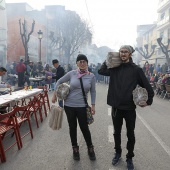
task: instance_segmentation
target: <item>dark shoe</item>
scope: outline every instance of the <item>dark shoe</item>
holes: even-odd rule
[[[94,153],[94,148],[95,147],[92,146],[88,147],[88,151],[89,159],[92,160],[96,160],[95,151]]]
[[[80,146],[74,146],[73,149],[73,159],[76,160],[80,160],[79,147]]]
[[[128,159],[126,160],[127,164],[127,170],[134,170],[134,167],[132,159]]]
[[[118,164],[121,157],[121,154],[119,153],[115,153],[115,155],[113,159],[112,160],[112,165],[117,165]]]

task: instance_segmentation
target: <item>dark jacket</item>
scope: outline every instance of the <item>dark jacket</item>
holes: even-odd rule
[[[56,75],[52,77],[52,79],[56,79],[56,83],[62,76],[64,76],[65,73],[64,68],[59,65],[57,69],[56,70]]]
[[[135,64],[131,62],[126,63],[122,63],[119,67],[108,69],[107,68],[106,63],[104,62],[101,67],[98,71],[99,74],[107,76],[110,76],[110,80],[107,99],[107,104],[115,108],[125,110],[132,110],[136,108],[136,106],[133,101],[133,97],[132,93],[138,84],[139,85],[147,90],[148,94],[148,100],[146,104],[151,105],[153,101],[154,92],[142,69]]]

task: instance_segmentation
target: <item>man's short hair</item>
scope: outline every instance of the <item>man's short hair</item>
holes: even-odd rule
[[[52,64],[58,63],[60,62],[56,59],[54,59],[53,61],[52,59]]]
[[[0,72],[7,72],[7,71],[4,67],[0,67]]]

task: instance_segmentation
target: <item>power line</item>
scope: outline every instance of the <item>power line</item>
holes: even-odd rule
[[[22,38],[19,38],[14,45],[9,45],[8,44],[7,49],[12,48],[16,48],[16,47],[21,39]]]
[[[88,15],[92,28],[93,33],[94,31],[94,30],[92,22],[89,11],[87,3],[87,1],[85,0],[85,3]]]
[[[95,33],[93,26],[92,19],[91,21],[90,13],[88,8],[87,1],[85,0],[86,9],[88,14],[89,19],[91,24],[93,33]],[[100,47],[102,43],[101,40],[93,39],[96,43],[97,41],[97,43]]]

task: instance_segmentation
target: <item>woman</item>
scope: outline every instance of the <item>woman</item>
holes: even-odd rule
[[[80,83],[80,78],[82,77],[83,84],[86,95],[86,97],[88,93],[90,90],[91,96],[91,101],[92,113],[94,116],[95,112],[95,106],[96,92],[95,83],[96,83],[94,74],[90,73],[88,70],[88,60],[86,56],[82,54],[79,54],[76,61],[78,68],[77,70],[73,70],[69,72],[57,81],[55,89],[57,89],[58,85],[62,83],[67,82],[69,81],[70,85],[70,92],[67,98],[64,102],[64,108],[66,113],[70,131],[70,136],[73,149],[73,159],[76,160],[80,160],[79,149],[79,147],[77,141],[77,119],[81,130],[87,145],[88,150],[88,154],[91,161],[96,159],[94,149],[91,138],[91,134],[87,123],[87,117],[85,104],[84,100]],[[55,91],[52,98],[52,102],[55,103],[56,99],[57,99]]]

